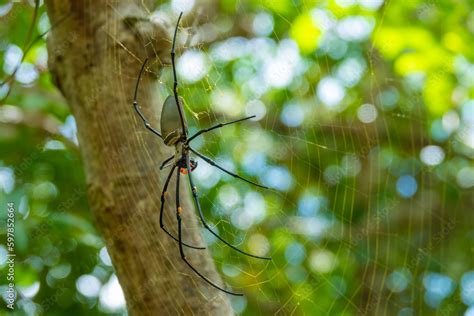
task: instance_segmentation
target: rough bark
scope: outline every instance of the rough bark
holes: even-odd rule
[[[160,192],[167,172],[158,172],[158,165],[173,152],[156,137],[145,129],[133,112],[132,103],[134,86],[141,63],[145,56],[166,56],[170,50],[169,32],[159,25],[148,22],[146,5],[152,9],[152,1],[105,1],[45,0],[48,14],[53,24],[69,14],[66,19],[53,29],[48,38],[49,64],[54,81],[68,101],[77,123],[79,143],[87,177],[89,202],[99,229],[105,241],[118,277],[124,291],[130,315],[170,315],[183,314],[228,315],[232,313],[228,297],[212,288],[193,274],[180,258],[177,243],[162,232],[159,225]],[[156,81],[149,71],[143,78],[139,92],[139,104],[154,126],[158,126],[161,103],[165,96],[156,95]],[[184,210],[185,240],[194,244],[203,244],[186,181],[182,181],[181,199]],[[185,250],[190,261],[211,279],[222,283],[208,250]],[[173,198],[165,209],[167,227],[175,231],[176,221]],[[172,181],[169,192],[170,196],[174,196],[174,186]]]

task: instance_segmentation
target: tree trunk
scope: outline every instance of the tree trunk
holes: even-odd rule
[[[146,4],[151,9],[153,1],[104,1],[50,0],[46,2],[47,12],[53,24],[67,16],[51,32],[48,37],[49,65],[54,81],[69,103],[77,124],[79,142],[87,179],[89,201],[99,229],[102,234],[127,301],[127,307],[130,315],[170,315],[183,314],[228,315],[233,314],[227,295],[213,289],[200,279],[181,261],[177,243],[166,235],[159,227],[160,194],[167,172],[158,172],[158,165],[173,152],[161,140],[146,130],[133,111],[132,103],[135,82],[142,62],[146,56],[168,56],[170,49],[169,32],[162,26],[148,21]],[[162,101],[166,96],[156,96],[156,83],[151,73],[145,73],[141,82],[138,99],[141,109],[156,128]],[[184,213],[183,218],[185,226],[184,235],[186,241],[198,245],[203,244],[186,181],[182,181],[181,198]],[[223,284],[208,250],[186,249],[188,259],[204,274],[219,284]],[[165,225],[176,233],[175,199],[171,198],[165,209]],[[171,182],[168,196],[174,197],[174,186]]]

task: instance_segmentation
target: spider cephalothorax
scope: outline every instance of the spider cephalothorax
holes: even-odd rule
[[[168,235],[179,243],[179,249],[182,260],[200,277],[212,286],[226,293],[233,295],[241,296],[242,294],[235,293],[224,289],[208,279],[189,263],[184,254],[183,246],[194,249],[206,249],[202,247],[187,244],[182,241],[182,209],[180,205],[179,193],[180,189],[179,183],[181,174],[187,174],[192,191],[193,198],[201,221],[205,229],[206,229],[218,239],[239,253],[252,257],[266,260],[270,260],[271,258],[254,255],[247,253],[232,245],[211,229],[203,214],[191,173],[196,168],[198,163],[194,158],[190,157],[191,153],[195,155],[211,165],[236,178],[242,180],[259,187],[268,188],[241,177],[234,173],[229,171],[217,164],[211,159],[194,150],[190,145],[191,141],[202,134],[227,125],[247,120],[256,117],[251,116],[225,123],[221,123],[205,129],[200,130],[190,137],[188,137],[188,129],[183,106],[184,102],[182,98],[178,96],[176,71],[175,62],[175,44],[177,32],[182,13],[180,13],[173,37],[171,53],[171,58],[174,82],[173,87],[173,95],[168,96],[164,102],[161,114],[161,133],[152,127],[140,110],[137,101],[137,95],[139,83],[147,62],[146,58],[141,68],[136,85],[133,104],[135,110],[143,122],[146,128],[156,135],[163,139],[165,145],[170,146],[174,146],[175,150],[174,154],[163,162],[160,168],[172,167],[166,179],[161,193],[160,226],[164,231]],[[163,213],[165,201],[166,191],[176,168],[176,212],[178,228],[178,239],[166,229],[163,223]]]

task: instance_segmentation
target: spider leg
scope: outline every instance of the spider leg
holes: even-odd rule
[[[255,117],[257,116],[254,115],[247,117],[229,122],[225,123],[221,123],[216,125],[209,128],[203,129],[197,132],[187,140],[187,143],[189,143],[195,138],[202,134],[222,127],[228,125],[236,123],[250,119]]]
[[[172,156],[168,158],[161,164],[160,169],[161,171],[165,166],[166,164],[172,160],[175,156],[173,154]]]
[[[149,59],[145,59],[144,63],[143,63],[137,80],[134,94],[134,98],[133,105],[136,112],[142,120],[145,127],[146,128],[159,137],[162,138],[161,134],[155,129],[152,127],[143,114],[140,110],[138,104],[137,100],[137,96],[139,84],[143,71],[148,60]]]
[[[179,104],[178,90],[177,88],[178,84],[176,72],[175,59],[175,44],[176,40],[177,32],[181,18],[183,14],[183,12],[181,12],[178,19],[174,33],[172,45],[171,56],[173,75],[174,80],[173,87],[173,91],[177,108],[178,108],[178,113],[179,113],[183,136],[187,138],[187,131],[184,118],[184,114],[182,112],[181,107]]]
[[[185,246],[194,249],[205,249],[205,247],[201,247],[189,245],[180,241],[169,232],[164,226],[163,219],[163,215],[165,200],[166,191],[168,187],[171,178],[176,167],[176,165],[174,165],[167,178],[164,185],[161,195],[160,219],[160,226],[163,231],[173,239],[178,242],[182,243]],[[179,191],[177,191],[177,196],[179,193]],[[179,168],[178,171],[179,173]],[[178,179],[179,181],[179,176]]]
[[[239,179],[256,186],[266,189],[268,189],[268,187],[261,185],[246,179],[236,174],[231,172],[216,164],[214,161],[207,157],[201,154],[190,147],[189,146],[190,151],[191,151],[198,156],[204,160],[211,165],[234,177]]]
[[[265,260],[272,260],[270,259],[272,258],[259,256],[247,253],[234,246],[228,242],[212,230],[207,223],[204,217],[200,204],[197,194],[197,191],[195,186],[194,185],[191,173],[189,158],[189,154],[187,157],[187,164],[188,176],[190,184],[192,191],[193,198],[195,202],[196,206],[198,210],[198,213],[202,223],[207,230],[217,238],[230,247],[234,250],[242,254],[247,256]]]
[[[179,247],[181,258],[189,267],[191,269],[200,277],[213,287],[221,291],[231,295],[238,296],[243,296],[243,294],[231,292],[222,288],[211,281],[203,275],[187,261],[186,257],[184,253],[182,239],[182,235],[181,214],[182,210],[180,206],[179,197],[179,187],[180,173],[179,168],[177,172],[176,190],[177,194],[176,195],[176,212],[178,224],[178,231]],[[190,173],[189,162],[189,156],[187,156],[187,164],[188,174]]]

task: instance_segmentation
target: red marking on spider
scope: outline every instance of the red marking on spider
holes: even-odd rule
[[[191,162],[190,160],[190,167],[192,173],[197,166],[197,162],[196,162],[192,160]],[[183,174],[188,174],[188,171],[186,167],[180,167],[180,172]]]

